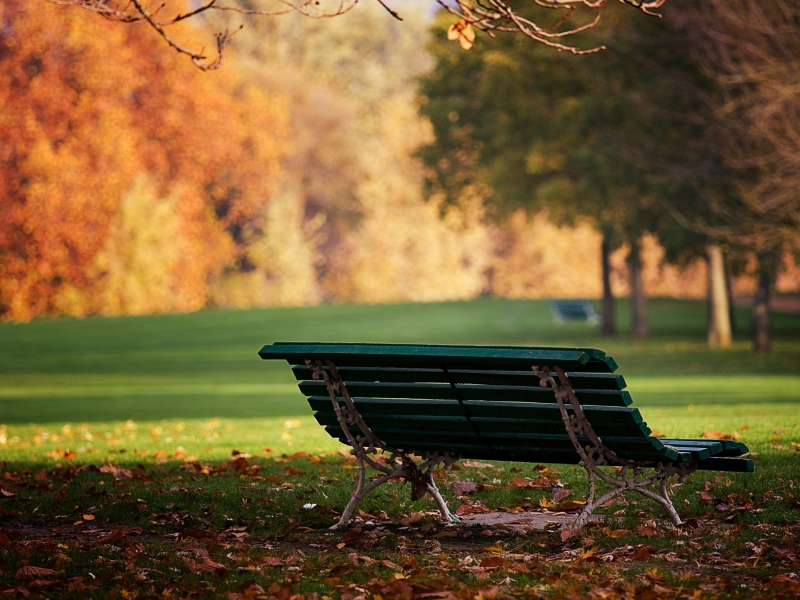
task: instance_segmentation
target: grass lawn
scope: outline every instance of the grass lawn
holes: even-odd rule
[[[736,313],[740,334],[732,350],[711,350],[704,344],[704,303],[655,299],[649,302],[653,335],[644,341],[602,339],[596,329],[572,322],[555,328],[545,301],[485,300],[459,303],[323,307],[241,311],[210,311],[187,315],[43,321],[0,328],[0,593],[54,597],[273,597],[284,600],[296,595],[373,600],[409,598],[585,597],[731,597],[800,596],[800,315],[774,314],[775,352],[758,358],[749,351],[747,310]],[[314,420],[286,364],[263,362],[255,354],[262,345],[277,340],[348,341],[597,346],[616,358],[634,400],[651,427],[666,436],[693,437],[710,430],[727,433],[748,444],[756,461],[755,475],[697,473],[675,491],[675,505],[690,525],[678,530],[667,525],[655,505],[633,497],[605,509],[606,522],[564,542],[557,531],[519,536],[501,529],[456,530],[439,524],[429,498],[411,503],[408,488],[389,484],[364,501],[360,527],[346,534],[326,531],[352,490],[353,465]],[[536,477],[531,465],[498,464],[440,474],[440,487],[451,506],[479,504],[495,510],[528,510],[552,502],[553,489],[521,488],[510,483],[514,477]],[[560,466],[549,476],[579,499],[586,490],[577,467]],[[477,493],[459,499],[450,486],[455,479],[482,483]],[[233,449],[245,454],[247,465],[230,461]],[[627,329],[627,308],[620,303],[620,329]]]

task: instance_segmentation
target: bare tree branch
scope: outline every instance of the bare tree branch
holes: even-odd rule
[[[51,3],[63,6],[77,6],[99,14],[105,18],[122,23],[145,22],[174,50],[189,57],[196,66],[203,70],[217,69],[221,64],[223,52],[227,44],[241,27],[231,33],[227,30],[215,34],[217,50],[215,58],[209,58],[203,50],[195,51],[180,43],[165,30],[168,26],[199,16],[210,11],[230,12],[255,16],[276,16],[296,12],[313,19],[323,19],[343,15],[354,8],[359,0],[341,0],[331,9],[320,9],[320,0],[301,0],[296,3],[291,0],[273,0],[284,7],[276,10],[254,9],[222,4],[217,0],[210,0],[198,7],[174,17],[160,19],[156,17],[167,5],[168,0],[155,9],[149,9],[143,0],[129,0],[124,3],[113,0],[45,0]],[[543,26],[521,15],[519,10],[502,0],[436,0],[444,9],[460,18],[465,23],[494,37],[497,32],[520,33],[537,42],[560,51],[567,51],[577,55],[589,54],[603,50],[604,46],[582,49],[558,40],[583,32],[595,26],[600,18],[600,10],[608,0],[534,0],[535,6],[563,11],[563,16],[550,26]],[[649,15],[660,16],[654,11],[663,5],[666,0],[618,0]],[[579,7],[598,11],[587,23],[558,31]],[[402,20],[399,14],[387,5],[386,0],[377,0],[395,19]]]

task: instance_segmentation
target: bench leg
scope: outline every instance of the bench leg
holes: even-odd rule
[[[615,497],[628,491],[634,491],[658,503],[664,508],[673,524],[679,526],[683,523],[669,496],[668,478],[675,474],[684,479],[686,474],[679,472],[672,466],[655,466],[656,471],[653,475],[645,476],[640,473],[640,469],[633,468],[634,473],[628,476],[628,469],[623,469],[621,474],[617,478],[601,472],[603,480],[615,487],[595,500],[596,487],[594,470],[599,468],[595,465],[591,466],[584,466],[588,474],[589,482],[589,492],[585,506],[573,524],[574,528],[581,528],[588,523],[595,509]],[[660,493],[655,492],[648,487],[659,484]],[[692,471],[691,467],[687,467],[685,471]]]
[[[576,396],[568,377],[561,367],[553,367],[557,377],[553,377],[550,367],[533,366],[533,371],[539,378],[541,387],[550,386],[554,391],[566,430],[580,459],[579,464],[588,472],[589,492],[585,506],[572,526],[582,528],[589,520],[596,508],[618,495],[630,491],[634,491],[660,504],[677,527],[682,522],[669,497],[668,479],[674,475],[682,481],[697,468],[695,463],[677,465],[672,463],[634,462],[623,459],[607,448],[593,429]],[[595,500],[597,478],[613,488]],[[599,466],[615,467],[616,473],[604,472]],[[589,444],[584,447],[578,436],[589,437]],[[645,468],[653,468],[655,472],[649,475],[644,474]],[[660,494],[651,490],[650,486],[659,486]],[[566,410],[567,403],[572,410],[572,415]]]
[[[427,480],[426,484],[428,491],[435,501],[444,520],[451,523],[459,523],[462,521],[450,512],[434,481],[433,477],[432,470],[429,470],[426,475]]]

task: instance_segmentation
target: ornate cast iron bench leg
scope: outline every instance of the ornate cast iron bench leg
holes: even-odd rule
[[[324,361],[329,372],[325,371],[321,361],[306,360],[306,364],[312,373],[313,379],[317,380],[321,378],[325,381],[337,419],[351,448],[350,453],[357,458],[359,469],[359,477],[357,487],[342,514],[340,519],[331,529],[346,527],[358,502],[370,492],[379,486],[393,479],[402,479],[412,484],[412,500],[420,499],[425,493],[430,493],[436,503],[443,518],[449,522],[461,522],[450,512],[433,479],[433,469],[441,463],[447,468],[460,458],[452,453],[427,453],[419,465],[406,453],[401,449],[395,449],[382,442],[370,429],[359,413],[335,364],[330,361]],[[366,479],[366,469],[367,465],[383,474],[368,483]],[[379,450],[390,457],[385,463],[376,460],[371,456]],[[344,406],[340,405],[339,398],[344,401]]]
[[[562,367],[532,366],[534,373],[539,378],[541,387],[549,387],[553,389],[566,430],[580,458],[579,464],[588,472],[589,490],[585,506],[573,524],[577,528],[581,528],[588,522],[596,508],[620,494],[630,491],[634,491],[660,504],[665,510],[674,524],[679,526],[682,522],[669,497],[668,479],[674,475],[682,482],[697,468],[696,462],[682,465],[664,462],[634,462],[621,458],[605,446],[590,424]],[[612,486],[611,490],[596,498],[596,482],[597,478]],[[615,467],[615,474],[600,470],[601,466]],[[583,446],[578,436],[588,437],[590,443]],[[654,474],[644,475],[645,468],[654,468]],[[658,486],[658,493],[651,490],[650,486]],[[572,410],[572,415],[567,409],[567,402]],[[552,370],[556,373],[558,380],[552,376]]]

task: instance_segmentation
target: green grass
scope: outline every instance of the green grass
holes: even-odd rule
[[[719,597],[745,597],[795,565],[800,528],[798,448],[800,441],[800,316],[775,314],[775,351],[769,356],[754,357],[743,334],[729,350],[711,350],[705,345],[703,303],[656,299],[649,302],[653,334],[649,340],[602,339],[596,329],[573,323],[554,327],[545,301],[483,300],[470,302],[379,306],[344,306],[242,311],[209,311],[186,315],[46,321],[0,327],[0,487],[15,495],[1,500],[0,585],[29,585],[13,575],[26,564],[55,568],[59,580],[51,597],[158,597],[171,586],[182,594],[216,597],[253,579],[285,600],[287,584],[293,593],[357,597],[357,586],[387,600],[402,596],[391,581],[416,581],[432,590],[501,586],[504,592],[519,597],[585,595],[588,589],[608,589],[610,594],[652,597],[654,586],[708,592],[713,584]],[[698,473],[675,492],[680,515],[699,520],[690,537],[663,529],[653,537],[634,532],[637,525],[662,515],[654,504],[634,498],[606,510],[610,529],[593,529],[563,545],[557,533],[514,538],[495,531],[475,532],[472,538],[432,537],[445,532],[431,514],[404,530],[399,520],[415,511],[432,511],[431,500],[409,501],[407,488],[388,484],[366,499],[361,508],[376,515],[386,511],[385,526],[348,542],[324,529],[334,518],[327,510],[302,508],[307,503],[340,511],[349,497],[355,472],[312,416],[286,364],[261,361],[255,354],[263,344],[278,340],[352,341],[597,346],[616,358],[634,399],[650,426],[665,436],[692,437],[709,430],[733,434],[754,451],[756,474]],[[508,486],[511,477],[531,474],[531,465],[505,464],[494,470],[465,469],[441,475],[440,487],[451,506],[460,504],[449,485],[456,478],[496,485],[470,498],[494,509],[535,506],[553,492]],[[568,555],[575,549],[603,552],[630,547],[625,563],[611,569]],[[496,554],[521,563],[528,570],[503,568],[482,575],[466,567],[468,555],[480,561]],[[260,472],[248,475],[213,467],[229,460],[233,449],[248,453]],[[119,523],[142,528],[142,536],[100,546],[95,538]],[[560,466],[558,472],[575,499],[586,491],[585,480],[578,467]],[[224,568],[226,579],[194,567],[203,551]],[[717,553],[748,587],[730,586],[718,571]],[[352,553],[401,565],[354,567]],[[193,528],[212,532],[212,539],[195,540],[175,536]],[[302,573],[272,565],[274,558],[300,560]],[[110,464],[130,469],[130,476],[82,468]],[[639,548],[650,548],[651,559],[630,558]],[[735,510],[748,498],[761,512]],[[742,332],[749,326],[745,310],[736,315]],[[764,548],[763,561],[750,556],[753,545]],[[621,329],[627,328],[626,306],[620,305]],[[234,536],[244,526],[252,544]],[[300,451],[315,457],[282,458]],[[711,505],[700,500],[706,490],[713,498]],[[504,553],[486,547],[497,540]],[[685,562],[670,563],[670,551]]]

